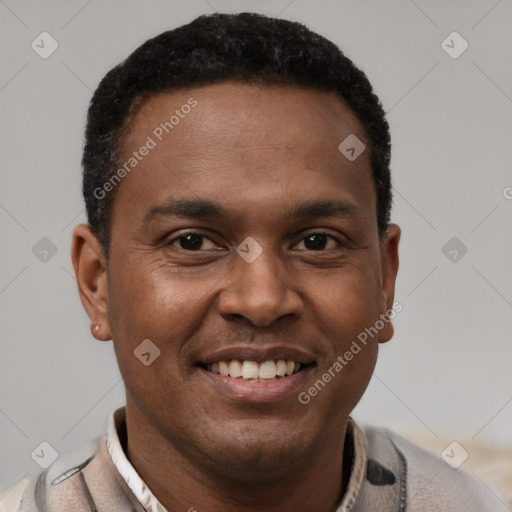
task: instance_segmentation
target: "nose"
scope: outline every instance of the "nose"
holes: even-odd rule
[[[268,326],[283,316],[300,316],[303,310],[303,302],[296,290],[292,288],[290,283],[293,278],[289,275],[275,256],[269,253],[263,252],[255,261],[248,263],[236,254],[232,268],[227,277],[229,285],[220,294],[218,306],[219,313],[224,316],[230,316],[243,317],[256,326]]]

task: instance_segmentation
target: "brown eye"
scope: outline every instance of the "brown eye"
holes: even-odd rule
[[[179,238],[178,240],[181,248],[185,250],[198,250],[202,247],[203,243],[203,236],[196,234],[189,234]]]
[[[216,246],[215,243],[205,236],[199,233],[192,232],[188,232],[174,238],[168,242],[168,246],[169,245],[175,246],[183,250],[190,251],[211,250],[217,247]]]
[[[309,250],[320,250],[325,249],[328,239],[327,235],[323,234],[312,234],[305,237],[305,247]]]
[[[304,244],[303,250],[316,251],[321,251],[330,249],[334,249],[342,246],[343,244],[333,237],[325,233],[318,232],[316,233],[311,233],[303,238],[298,245]]]

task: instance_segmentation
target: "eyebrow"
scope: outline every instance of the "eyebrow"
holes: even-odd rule
[[[361,213],[360,209],[356,206],[348,202],[337,199],[326,199],[324,200],[310,200],[301,202],[294,206],[292,210],[292,216],[299,218],[314,218],[327,217],[350,216]]]
[[[228,214],[219,202],[196,199],[184,199],[176,200],[172,199],[163,204],[151,207],[144,217],[144,223],[149,223],[158,217],[178,217],[195,219],[208,218],[221,218]]]
[[[229,217],[229,213],[221,203],[215,201],[196,199],[172,199],[162,204],[151,207],[144,216],[143,224],[147,224],[159,217],[177,217],[191,219],[218,218]],[[290,213],[291,217],[312,219],[326,217],[341,217],[362,216],[361,210],[355,205],[339,199],[325,199],[321,200],[305,200],[293,206]]]

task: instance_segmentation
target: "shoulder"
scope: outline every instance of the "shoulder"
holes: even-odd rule
[[[102,509],[103,501],[106,495],[111,500],[115,500],[115,506],[111,501],[105,510],[134,510],[131,505],[112,465],[105,446],[105,436],[101,436],[89,444],[64,456],[59,457],[48,469],[34,473],[25,478],[5,494],[0,504],[0,512],[43,512],[86,511]],[[125,508],[118,509],[117,506],[124,506]]]
[[[386,463],[397,474],[403,474],[403,486],[406,491],[408,512],[430,512],[442,510],[446,512],[463,510],[467,512],[498,512],[510,510],[505,501],[498,493],[472,473],[465,471],[461,466],[455,469],[448,464],[441,456],[425,450],[404,437],[390,430],[376,427],[366,427],[361,429],[364,433],[368,461],[375,460],[386,467]]]

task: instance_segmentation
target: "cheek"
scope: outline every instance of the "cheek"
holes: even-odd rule
[[[323,281],[322,286],[317,285],[315,294],[310,296],[313,310],[312,314],[317,317],[317,324],[327,339],[331,341],[333,353],[337,356],[345,352],[353,341],[373,325],[379,317],[380,296],[378,282],[372,275],[371,268],[367,266],[352,265],[343,269],[338,270]]]
[[[179,275],[177,269],[151,268],[135,262],[131,264],[118,265],[110,279],[109,294],[109,320],[119,364],[128,370],[133,360],[134,351],[144,340],[148,339],[157,346],[166,363],[176,367],[185,356],[186,341],[205,320],[208,310],[208,298],[214,284],[211,280],[194,277]]]
[[[110,281],[109,295],[110,299],[109,308],[115,328],[125,328],[131,337],[147,336],[158,332],[159,327],[168,331],[168,326],[182,320],[182,315],[178,314],[183,305],[187,300],[187,295],[180,283],[179,279],[167,278],[162,269],[154,269],[134,259],[133,263],[129,262],[116,266]]]
[[[325,281],[322,291],[314,301],[318,327],[330,344],[329,357],[319,368],[319,377],[329,381],[326,386],[327,392],[321,398],[326,409],[331,410],[333,402],[339,404],[337,410],[350,411],[358,403],[370,380],[377,360],[378,347],[376,331],[371,329],[379,318],[379,297],[378,276],[371,265],[358,265],[354,264],[340,271],[330,279]]]

